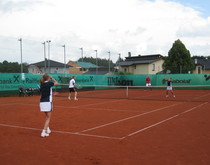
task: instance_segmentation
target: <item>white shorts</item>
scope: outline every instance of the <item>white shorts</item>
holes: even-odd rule
[[[51,112],[53,107],[52,104],[52,102],[40,102],[40,111],[43,112]]]
[[[146,83],[147,88],[149,86],[151,86],[151,83]]]
[[[167,90],[172,90],[172,86],[167,86]]]

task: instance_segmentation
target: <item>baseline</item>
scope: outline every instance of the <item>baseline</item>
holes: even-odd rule
[[[74,132],[63,131],[55,130],[51,130],[52,132],[57,133],[67,134],[76,135],[91,137],[99,138],[108,139],[116,140],[120,140],[123,138],[112,137],[106,136],[94,135],[82,133]],[[14,125],[4,124],[0,124],[0,126],[14,128],[22,129],[31,130],[38,131],[42,131],[42,129],[29,127],[20,126]]]

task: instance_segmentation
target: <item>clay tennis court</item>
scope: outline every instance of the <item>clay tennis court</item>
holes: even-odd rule
[[[6,165],[14,164],[19,165],[27,164],[34,165],[41,164],[96,165],[210,165],[210,106],[207,100],[210,96],[210,91],[189,91],[184,93],[181,91],[176,91],[176,98],[165,98],[165,90],[142,91],[138,93],[141,99],[110,98],[110,99],[79,97],[78,101],[68,100],[65,94],[61,94],[65,97],[53,97],[54,109],[52,116],[51,127],[52,132],[49,137],[41,138],[40,135],[43,125],[44,119],[44,114],[39,111],[39,96],[25,97],[0,97],[0,144],[1,148],[0,153],[0,163]],[[196,98],[203,98],[204,101],[200,100],[196,101]],[[191,97],[195,101],[186,101]]]

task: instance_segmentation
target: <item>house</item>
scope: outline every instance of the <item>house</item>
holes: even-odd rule
[[[119,62],[119,72],[128,72],[132,74],[156,74],[159,72],[163,71],[162,64],[164,63],[163,56],[159,54],[156,54],[152,55],[146,55],[132,56],[126,57],[125,61]]]
[[[114,70],[114,68],[111,68],[109,73],[109,68],[100,67],[100,69],[99,67],[96,71],[96,68],[92,68],[88,69],[88,71],[83,74],[89,74],[93,75],[97,74],[100,75],[113,74]]]
[[[194,62],[194,67],[195,65],[193,72],[193,74],[207,74],[208,73],[209,75],[210,71],[210,59],[195,59]]]
[[[97,68],[100,68],[98,66],[93,64],[89,62],[78,62],[80,61],[76,62],[70,61],[69,60],[68,65],[71,65],[72,67],[70,73],[71,74],[83,74],[89,71],[89,69],[92,69],[97,70]]]
[[[41,74],[45,73],[56,74],[69,74],[69,68],[72,67],[72,66],[64,64],[64,63],[57,62],[52,60],[49,60],[45,59],[47,60],[31,64],[28,67],[28,72],[34,74]]]

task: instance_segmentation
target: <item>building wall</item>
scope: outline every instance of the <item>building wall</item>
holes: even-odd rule
[[[120,71],[124,72],[128,72],[134,74],[155,74],[163,70],[162,65],[164,61],[164,60],[161,59],[161,60],[155,62],[150,64],[140,64],[129,66],[125,66],[127,67],[122,66],[120,67]]]
[[[210,70],[205,70],[201,69],[204,68],[200,65],[195,66],[197,67],[191,72],[194,74],[209,74],[210,72]]]
[[[149,71],[148,69],[148,74],[157,74],[157,73],[162,71],[163,70],[162,66],[164,62],[164,60],[160,59],[162,60],[157,61],[153,63],[149,64],[149,69],[148,67]]]
[[[63,67],[50,67],[50,73],[53,74],[69,74],[69,68],[66,68],[66,69]],[[47,71],[48,73],[48,68]],[[43,69],[44,71],[44,68]]]
[[[49,68],[46,68],[46,73],[57,74],[69,74],[69,68],[64,69],[63,67],[50,67],[50,71],[49,73]],[[32,74],[41,74],[45,73],[45,68],[43,67],[40,68],[34,65],[30,65],[28,68],[28,72]]]
[[[89,70],[84,70],[81,66],[71,61],[67,64],[72,66],[69,70],[69,74],[82,74],[88,71]]]
[[[136,69],[134,70],[133,74],[148,74],[149,70],[149,64],[143,64],[139,65],[136,65]]]
[[[42,74],[43,73],[41,69],[34,65],[29,65],[28,69],[28,73],[35,74]]]

